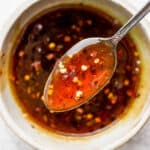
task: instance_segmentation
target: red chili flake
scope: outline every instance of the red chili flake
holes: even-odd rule
[[[40,112],[41,110],[41,108],[40,107],[36,107],[35,110],[36,112]]]
[[[115,104],[117,102],[117,98],[118,97],[114,96],[110,99],[111,103],[111,104]]]
[[[132,90],[127,90],[127,95],[131,97],[135,96],[134,95],[134,91]]]
[[[90,19],[86,21],[88,25],[92,25],[93,21],[92,23],[92,19],[91,21]]]
[[[125,81],[124,79],[124,85],[127,86],[128,86],[130,82],[128,82],[130,81],[126,79]]]
[[[133,42],[129,42],[130,47],[133,49],[135,49],[136,48],[134,43]]]
[[[19,52],[18,56],[21,57],[23,57],[25,53],[23,52],[25,51],[19,51]]]
[[[102,121],[100,117],[97,117],[94,119],[96,123],[101,123]]]
[[[40,92],[37,92],[36,95],[37,98],[41,97],[40,96]]]
[[[99,62],[100,65],[103,65],[104,63],[103,59],[102,61],[101,59]]]
[[[31,64],[31,66],[36,70],[34,71],[39,72],[41,68],[41,62],[40,61],[36,61]]]
[[[119,57],[123,56],[123,50],[121,49],[120,48],[117,52],[117,53]]]
[[[137,80],[137,76],[133,75],[132,78],[133,81],[136,81]]]
[[[52,53],[49,54],[45,57],[49,60],[51,60],[56,56]]]
[[[104,91],[105,94],[108,94],[110,91],[109,87],[108,89],[107,87]]]
[[[64,42],[71,42],[71,37],[67,35],[64,37]]]
[[[94,52],[91,52],[90,56],[92,57],[96,57],[97,55],[97,51],[92,51]]]

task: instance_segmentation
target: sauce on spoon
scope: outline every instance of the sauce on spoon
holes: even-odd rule
[[[99,91],[99,89],[103,88],[109,80],[114,68],[115,62],[114,55],[112,50],[111,43],[109,46],[108,42],[100,42],[97,44],[93,44],[86,47],[77,53],[73,55],[64,55],[62,59],[58,61],[49,79],[48,84],[46,88],[45,94],[46,99],[44,101],[45,105],[53,111],[63,111],[71,109],[76,107],[84,103],[88,100]]]

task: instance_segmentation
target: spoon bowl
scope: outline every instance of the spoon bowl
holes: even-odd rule
[[[111,38],[100,38],[94,37],[92,38],[88,38],[81,41],[76,44],[71,48],[57,61],[55,66],[50,75],[46,83],[44,91],[44,103],[47,107],[48,109],[51,108],[50,111],[53,112],[62,112],[77,108],[78,107],[87,102],[93,97],[109,83],[115,71],[117,63],[116,47],[115,43],[114,45]],[[53,81],[52,79],[54,78],[54,74],[57,72],[59,72],[59,69],[58,64],[65,64],[65,62],[66,58],[70,58],[70,59],[77,54],[82,51],[89,46],[91,46],[91,45],[95,46],[99,46],[100,48],[104,46],[107,47],[108,51],[103,49],[101,50],[103,50],[100,55],[104,55],[106,58],[101,58],[104,62],[103,68],[105,68],[101,74],[105,73],[106,70],[107,72],[102,79],[101,81],[99,77],[99,81],[95,90],[94,89],[94,93],[91,89],[92,94],[88,95],[84,101],[80,101],[73,104],[67,107],[61,107],[58,109],[57,107],[57,109],[53,107],[50,104],[48,92],[50,88],[50,84],[51,86]],[[109,59],[109,63],[108,64],[105,60],[107,57]],[[93,87],[94,86],[90,87],[92,89]],[[61,104],[62,105],[60,101],[59,104]],[[97,74],[93,75],[96,76],[96,75]],[[107,63],[107,67],[106,65]],[[110,56],[107,56],[108,55]],[[91,58],[92,60],[92,57]],[[99,76],[100,78],[100,75]],[[83,85],[84,87],[84,84]]]

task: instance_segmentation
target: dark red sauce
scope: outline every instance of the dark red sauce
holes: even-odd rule
[[[37,19],[33,19],[30,24],[26,26],[18,44],[13,51],[13,55],[11,59],[11,70],[10,78],[14,92],[17,97],[17,102],[19,103],[25,114],[40,126],[44,128],[48,131],[71,133],[84,133],[91,132],[104,127],[108,125],[118,118],[126,109],[129,103],[133,101],[138,95],[138,83],[140,79],[140,63],[139,54],[133,41],[130,36],[126,36],[119,45],[117,51],[118,59],[118,63],[116,71],[110,82],[106,87],[87,103],[74,110],[62,113],[51,113],[46,108],[42,101],[43,97],[43,92],[45,83],[57,60],[71,47],[80,40],[89,37],[107,37],[113,35],[120,27],[118,21],[106,14],[94,8],[92,8],[82,5],[83,6],[77,5],[76,7],[72,5],[64,8],[59,7],[59,9],[51,10]],[[91,72],[95,72],[95,68],[93,67]]]

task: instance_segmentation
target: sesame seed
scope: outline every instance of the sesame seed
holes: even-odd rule
[[[41,99],[43,102],[44,100],[44,96],[42,94]]]
[[[36,26],[38,30],[42,30],[43,29],[43,25],[41,24],[37,24],[37,26]]]
[[[81,98],[83,94],[83,91],[78,90],[76,93],[75,98],[77,100]]]
[[[96,57],[97,56],[97,52],[96,51],[92,51],[94,52],[90,53],[91,58],[92,57]]]
[[[72,58],[74,56],[72,55],[68,55],[69,58]]]
[[[137,59],[136,64],[140,65],[138,64],[141,64],[141,62],[142,61],[138,60]]]
[[[50,88],[48,91],[48,95],[52,95],[53,93],[53,89]]]
[[[42,52],[42,48],[41,47],[37,47],[36,49],[39,53]]]
[[[82,71],[86,71],[88,68],[88,66],[84,65],[82,65],[81,68]]]
[[[28,115],[29,114],[25,113],[23,115],[24,118],[28,117]]]
[[[137,73],[139,72],[139,68],[137,66],[135,69],[136,74]]]
[[[76,112],[80,114],[84,114],[82,113],[84,112],[82,108],[78,108],[77,110],[76,108]]]
[[[25,75],[24,78],[24,80],[29,81],[30,80],[30,76],[29,75]]]
[[[100,60],[97,58],[94,60],[95,65],[96,64],[98,64]]]
[[[77,83],[79,81],[78,77],[75,76],[72,81],[75,83]]]
[[[64,68],[64,66],[62,62],[59,62],[58,66],[60,67],[58,68]]]
[[[54,49],[56,46],[57,45],[53,42],[52,42],[47,46],[51,49]]]
[[[63,73],[67,73],[67,69],[65,68],[60,68],[60,73],[65,74]]]
[[[51,89],[55,88],[54,87],[53,84],[50,84],[49,87]]]
[[[78,84],[78,86],[81,86],[82,84],[82,82],[78,79],[79,78],[75,76],[72,81],[73,81],[73,82]]]

